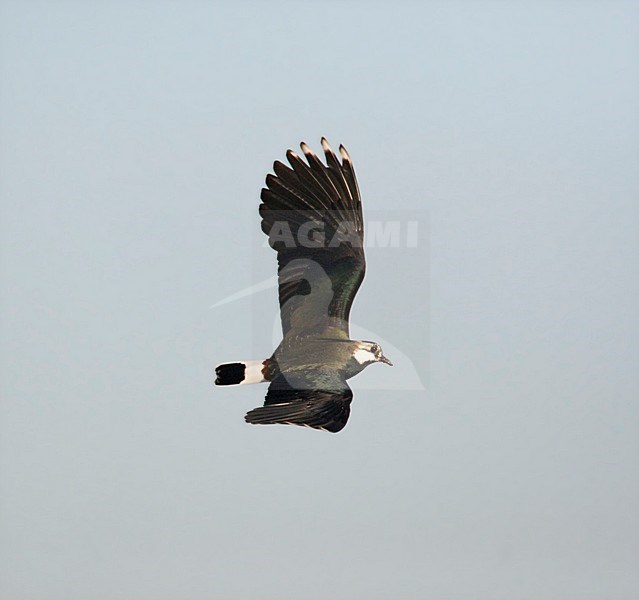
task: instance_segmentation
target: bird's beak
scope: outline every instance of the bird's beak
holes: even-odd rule
[[[393,366],[393,364],[389,359],[382,355],[379,360],[379,361],[384,363],[390,366]]]

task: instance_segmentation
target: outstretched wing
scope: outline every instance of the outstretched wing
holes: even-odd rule
[[[246,422],[253,424],[283,424],[300,425],[336,433],[345,427],[350,413],[350,405],[353,395],[347,383],[337,372],[323,370],[286,373],[279,374],[270,385],[263,407],[252,409],[245,417]]]
[[[326,165],[302,142],[301,147],[307,163],[291,150],[286,151],[291,168],[276,160],[273,174],[266,175],[266,188],[262,189],[260,210],[263,231],[268,235],[270,244],[278,253],[279,302],[284,336],[300,336],[313,333],[348,338],[348,322],[351,305],[365,275],[365,261],[363,245],[363,219],[360,195],[351,159],[344,148],[340,145],[341,163],[325,139],[321,139],[326,158]]]

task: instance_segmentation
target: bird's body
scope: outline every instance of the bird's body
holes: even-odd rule
[[[303,142],[301,146],[309,165],[289,149],[287,156],[292,169],[277,161],[274,165],[275,175],[268,175],[261,197],[262,230],[268,235],[271,247],[277,251],[280,311],[284,339],[269,359],[221,364],[216,369],[216,385],[229,385],[271,381],[264,406],[250,411],[246,416],[247,422],[257,424],[296,424],[336,432],[343,428],[349,416],[352,393],[346,381],[374,362],[392,363],[384,357],[379,345],[373,342],[351,340],[349,334],[349,317],[351,305],[364,277],[363,220],[360,196],[351,160],[344,148],[340,145],[341,164],[323,137],[322,144],[326,158],[325,166]]]
[[[304,370],[309,370],[321,363],[324,368],[337,371],[342,375],[344,379],[349,379],[361,372],[369,363],[357,361],[357,356],[367,356],[366,346],[371,343],[344,339],[335,339],[314,336],[281,344],[271,358],[278,364],[278,371],[284,372]],[[374,362],[374,356],[371,356],[371,361]]]

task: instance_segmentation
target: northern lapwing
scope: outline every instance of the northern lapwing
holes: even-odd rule
[[[267,234],[270,246],[277,252],[279,300],[283,339],[269,359],[225,363],[216,367],[216,384],[222,386],[270,382],[264,405],[247,413],[245,420],[252,424],[290,424],[337,432],[344,428],[348,419],[353,395],[346,381],[374,362],[392,364],[384,355],[379,343],[353,340],[349,337],[349,316],[352,303],[365,275],[364,232],[361,199],[352,162],[345,148],[339,147],[341,162],[323,137],[321,142],[326,158],[326,165],[302,142],[301,148],[307,162],[290,149],[286,154],[290,167],[277,160],[273,165],[274,174],[267,175],[259,209],[262,230]]]

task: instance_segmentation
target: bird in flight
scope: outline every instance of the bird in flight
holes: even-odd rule
[[[290,149],[286,154],[290,167],[277,160],[273,165],[274,174],[267,175],[259,209],[262,230],[269,237],[269,245],[277,252],[279,300],[283,339],[269,359],[231,362],[216,366],[216,385],[223,386],[270,382],[264,405],[247,412],[245,421],[252,424],[287,424],[304,426],[336,433],[343,429],[349,417],[353,393],[346,381],[372,363],[379,362],[392,365],[376,342],[352,340],[349,334],[349,317],[352,303],[365,275],[364,234],[361,199],[351,158],[343,146],[339,147],[341,161],[322,137],[326,165],[303,142],[300,146],[307,162]]]

